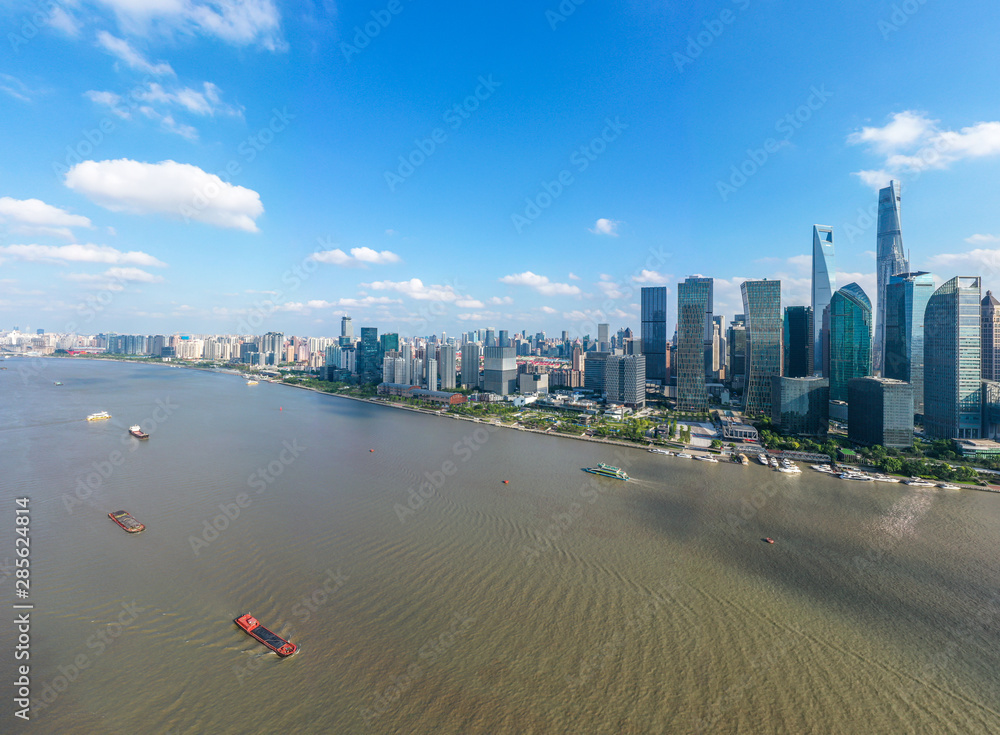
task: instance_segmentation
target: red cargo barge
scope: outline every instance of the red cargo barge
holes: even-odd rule
[[[235,619],[235,623],[251,636],[282,657],[287,657],[296,652],[297,646],[279,636],[263,626],[253,617],[249,614],[245,614]]]

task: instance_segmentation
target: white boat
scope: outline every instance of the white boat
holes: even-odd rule
[[[839,475],[840,479],[852,480],[866,482],[871,482],[874,480],[869,476],[861,473],[853,472],[844,472]]]
[[[671,453],[670,451],[659,449],[653,448],[648,451],[651,453],[656,453],[669,456]]]
[[[961,488],[958,486],[947,483],[943,483],[938,485],[939,488],[949,490],[958,490]]]
[[[936,485],[934,483],[918,478],[912,478],[904,482],[909,486],[926,487],[933,487]]]
[[[747,456],[741,453],[737,455],[739,459],[739,462],[744,466],[749,464],[749,460]]]
[[[688,453],[684,452],[677,452],[675,456],[679,458],[692,458],[692,455]]]
[[[769,459],[769,463],[771,467],[776,468],[778,467],[778,461],[775,457],[770,457]]]
[[[759,453],[757,456],[759,463],[765,466],[769,464],[768,461],[767,455],[763,453]]]
[[[109,419],[111,418],[110,412],[102,411],[87,416],[87,421],[95,421]]]
[[[698,455],[693,457],[694,459],[707,462],[718,463],[718,459],[714,457],[707,455]]]
[[[823,473],[832,474],[833,472],[832,468],[828,465],[811,465],[811,468],[819,472]]]

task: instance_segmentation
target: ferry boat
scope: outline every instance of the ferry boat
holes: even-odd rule
[[[685,452],[677,452],[675,456],[679,458],[692,458],[693,455],[690,454]]]
[[[710,462],[714,463],[718,463],[718,459],[714,457],[707,455],[698,455],[694,456],[695,461],[696,460]]]
[[[620,480],[626,481],[630,479],[626,472],[620,468],[608,465],[604,463],[600,463],[596,468],[583,468],[586,472]]]
[[[282,657],[291,656],[297,649],[296,645],[282,638],[262,625],[248,613],[237,618],[233,621],[248,634]]]
[[[801,469],[795,464],[791,461],[787,459],[783,459],[780,461],[780,465],[777,469],[782,472],[796,474],[801,472]]]
[[[249,386],[258,385],[260,381],[252,380],[248,380],[245,385]]]
[[[138,533],[144,530],[145,526],[137,521],[131,514],[123,510],[111,512],[107,515],[122,528],[129,533]]]
[[[129,430],[129,434],[138,439],[149,439],[149,434],[142,431],[139,425],[132,425]]]
[[[107,411],[102,411],[87,416],[87,421],[95,421],[109,419],[112,417]]]

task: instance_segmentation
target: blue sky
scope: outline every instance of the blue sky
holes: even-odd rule
[[[716,278],[716,314],[740,312],[739,283],[746,278],[782,278],[784,304],[808,303],[812,224],[834,226],[839,286],[856,279],[874,300],[875,190],[890,177],[903,181],[903,237],[913,265],[946,280],[956,275],[983,275],[985,288],[1000,288],[1000,68],[997,64],[1000,7],[971,2],[847,2],[825,5],[747,0],[685,3],[584,0],[486,7],[407,0],[337,3],[80,0],[74,2],[0,3],[6,35],[0,65],[0,325],[97,333],[226,333],[273,330],[318,336],[336,334],[344,312],[358,324],[418,335],[486,328],[583,334],[602,321],[639,330],[638,289],[644,285],[670,285],[673,322],[675,284],[692,273]]]

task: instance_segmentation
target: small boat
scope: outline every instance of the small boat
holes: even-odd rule
[[[769,464],[767,455],[763,453],[756,455],[759,463],[766,466]]]
[[[129,533],[138,533],[144,530],[145,526],[137,521],[131,514],[123,510],[111,512],[107,515],[122,528]]]
[[[778,460],[774,457],[770,457],[768,461],[771,467],[776,468],[778,467]]]
[[[861,473],[853,472],[845,472],[838,475],[840,479],[852,480],[866,482],[872,482],[873,478]]]
[[[774,469],[778,470],[776,471],[786,474],[799,474],[802,472],[798,468],[792,467],[780,466]]]
[[[149,434],[142,431],[139,425],[132,425],[129,430],[129,434],[138,439],[149,439]]]
[[[102,411],[87,416],[87,421],[95,421],[109,419],[112,417],[108,412]]]
[[[248,380],[245,385],[249,386],[258,385],[260,381],[252,380]]]
[[[738,454],[739,461],[743,466],[749,465],[749,460],[748,458],[745,454],[742,453]]]
[[[297,649],[296,645],[282,638],[262,625],[248,613],[237,618],[233,621],[251,636],[282,657],[291,656]]]
[[[961,487],[951,484],[947,483],[943,483],[938,485],[939,488],[949,490],[959,490]]]
[[[698,455],[694,456],[695,461],[696,460],[709,462],[714,463],[718,463],[718,459],[714,457],[707,455]]]
[[[692,458],[693,455],[690,454],[685,452],[679,452],[674,455],[679,458]]]
[[[659,454],[668,455],[668,457],[671,453],[670,451],[654,448],[652,448],[648,450],[651,453],[655,453]]]
[[[626,472],[620,468],[608,465],[604,463],[600,463],[596,468],[583,468],[584,471],[590,473],[621,480],[626,481],[630,479]]]
[[[935,483],[924,480],[920,478],[912,478],[903,482],[907,485],[911,486],[924,487],[934,487]]]
[[[62,382],[56,381],[55,380],[54,385],[58,386],[62,386],[63,384]]]
[[[827,464],[822,465],[811,465],[811,468],[819,472],[823,473],[832,474],[833,472],[832,468]]]
[[[773,544],[775,543],[774,539],[769,537],[766,537],[762,539],[763,541],[769,544]]]

